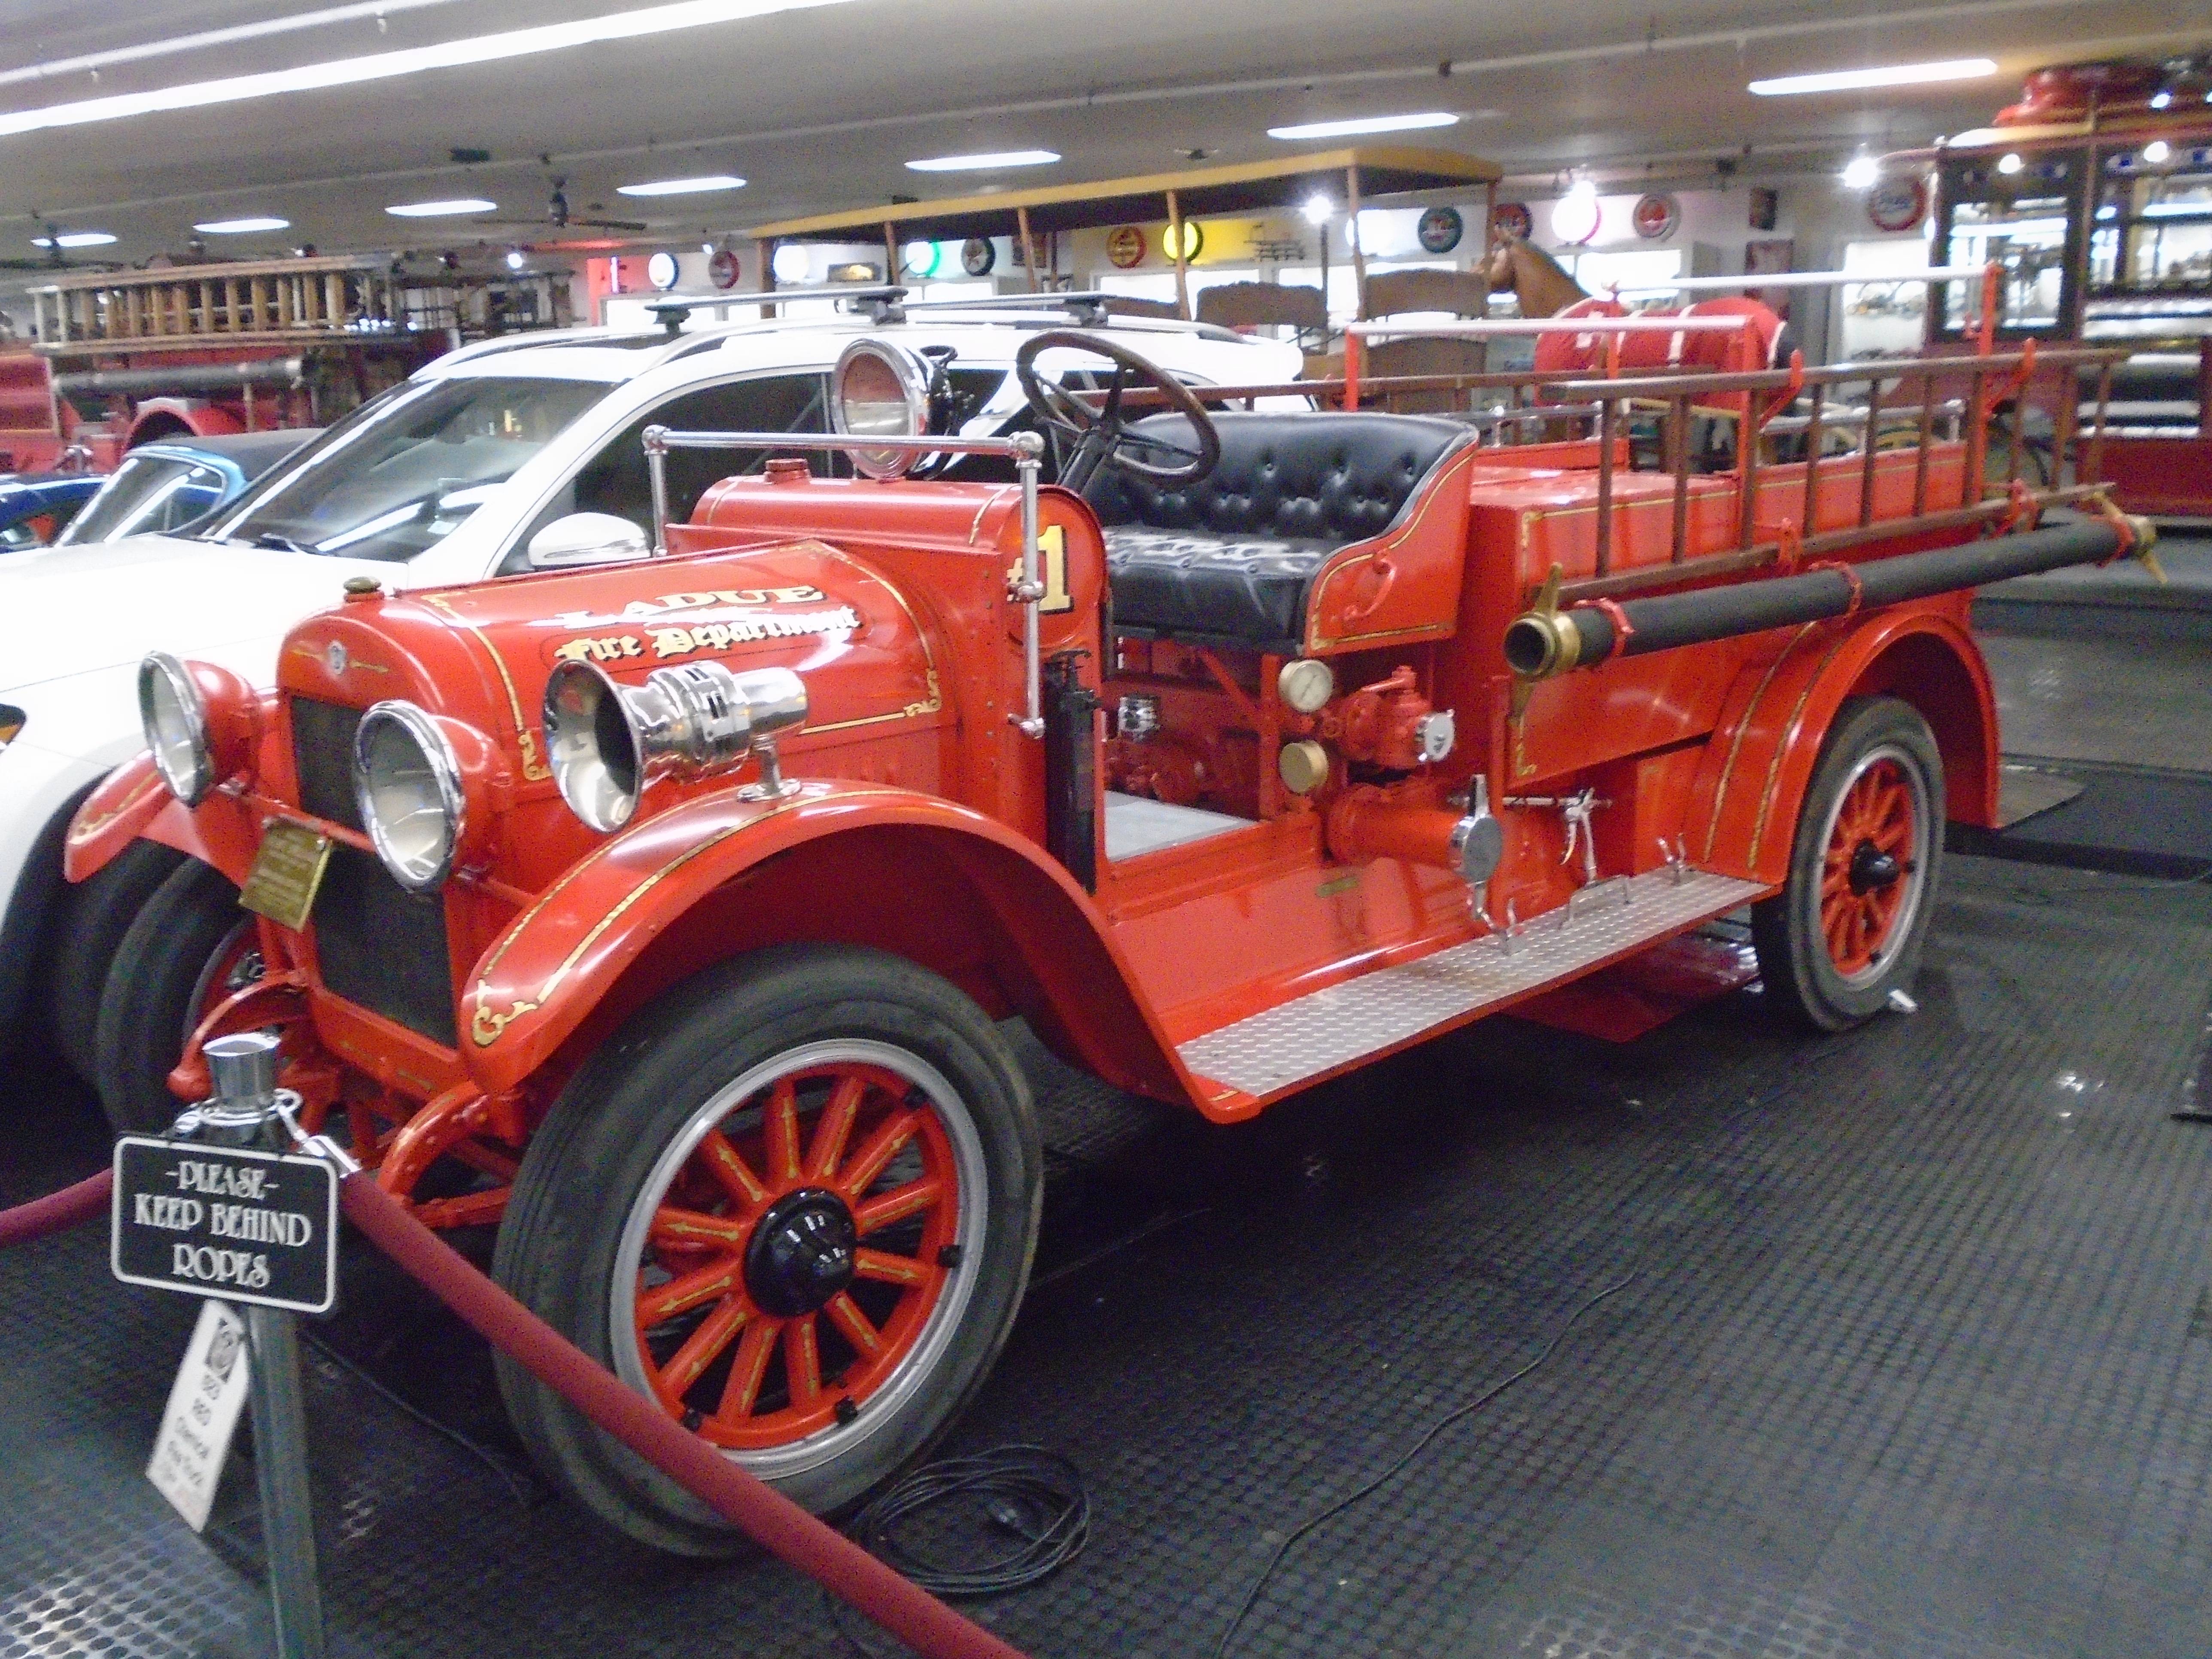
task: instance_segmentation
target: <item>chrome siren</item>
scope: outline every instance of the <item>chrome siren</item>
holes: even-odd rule
[[[734,771],[757,751],[761,759],[763,793],[787,793],[776,765],[775,743],[781,734],[804,726],[809,705],[801,677],[785,667],[734,672],[716,662],[696,663],[659,668],[637,686],[621,686],[594,664],[569,660],[556,667],[547,684],[543,710],[550,763],[562,795],[580,820],[597,831],[611,832],[629,821],[645,789],[666,776],[690,780]]]

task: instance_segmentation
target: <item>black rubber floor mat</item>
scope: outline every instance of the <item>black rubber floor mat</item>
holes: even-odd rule
[[[1985,855],[2102,869],[2124,873],[2186,878],[2212,871],[2212,774],[2067,762],[2034,762],[2039,773],[2079,782],[2079,793],[1996,832],[1953,830],[1954,845]]]
[[[1093,1183],[1082,1226],[1047,1238],[1066,1273],[1029,1303],[995,1376],[946,1450],[1033,1440],[1079,1462],[1094,1500],[1090,1549],[1042,1586],[973,1610],[1038,1659],[1205,1656],[1285,1534],[1387,1467],[1453,1407],[1538,1355],[1591,1291],[1636,1273],[1516,1389],[1438,1436],[1407,1469],[1287,1554],[1237,1638],[1237,1655],[1990,1659],[2198,1659],[2212,1648],[2212,1419],[2198,1408],[2212,1366],[2212,1130],[2168,1121],[2199,1061],[2212,983],[2212,894],[2094,873],[1959,859],[1950,869],[1914,1014],[1827,1040],[1782,1032],[1741,993],[1622,1047],[1498,1019],[1219,1132],[1136,1108],[1109,1133],[1055,1133],[1055,1177]],[[776,1564],[672,1565],[613,1545],[559,1502],[524,1509],[495,1469],[388,1404],[339,1366],[309,1363],[309,1407],[327,1595],[339,1636],[381,1656],[848,1654],[811,1589]],[[207,1543],[185,1533],[138,1475],[189,1309],[106,1282],[102,1239],[90,1232],[0,1256],[0,1655],[84,1652],[86,1631],[130,1631],[119,1653],[180,1651],[245,1631],[252,1601],[251,1485],[234,1472]],[[1116,1191],[1168,1224],[1133,1238],[1095,1226]],[[332,1328],[402,1316],[363,1299]]]

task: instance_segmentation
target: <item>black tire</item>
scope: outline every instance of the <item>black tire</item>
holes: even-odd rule
[[[1837,1031],[1864,1021],[1887,1006],[1893,993],[1910,987],[1917,970],[1941,873],[1945,802],[1942,757],[1925,720],[1908,702],[1884,696],[1846,700],[1831,727],[1802,805],[1784,890],[1753,907],[1753,939],[1767,996],[1778,1012],[1815,1030]],[[1900,792],[1910,805],[1910,827],[1900,830],[1893,816],[1874,832],[1896,845],[1881,848],[1842,817],[1846,794],[1863,780],[1868,789]],[[1896,903],[1893,915],[1879,929],[1824,908],[1824,889],[1832,872],[1839,905]],[[1830,924],[1840,928],[1841,948],[1831,945]]]
[[[944,981],[902,959],[868,949],[785,947],[724,963],[694,977],[634,1017],[571,1080],[530,1144],[495,1243],[494,1276],[517,1297],[641,1393],[681,1341],[708,1322],[738,1315],[768,1338],[734,1420],[755,1425],[750,1411],[802,1410],[785,1329],[816,1331],[821,1389],[811,1408],[835,1417],[786,1443],[727,1453],[811,1511],[829,1514],[851,1505],[926,1449],[981,1387],[1010,1329],[1029,1272],[1042,1197],[1042,1147],[1033,1104],[1015,1056],[981,1008]],[[847,1240],[894,1254],[906,1229],[928,1287],[887,1290],[875,1279],[851,1279],[850,1297],[890,1297],[883,1374],[872,1378],[829,1306],[775,1320],[773,1301],[790,1283],[757,1278],[754,1265],[776,1206],[801,1200],[799,1190],[776,1192],[778,1178],[817,1194],[849,1178],[859,1200],[909,1190],[929,1176],[952,1170],[957,1202]],[[590,1424],[530,1374],[498,1355],[498,1379],[513,1422],[545,1475],[605,1523],[653,1547],[683,1556],[726,1556],[744,1548],[743,1535]],[[649,1352],[634,1338],[635,1297],[719,1249],[737,1268],[712,1297],[652,1326]],[[902,1091],[854,1091],[860,1121],[841,1142],[851,1176],[816,1176],[827,1081],[840,1067],[893,1078]],[[696,1247],[674,1267],[649,1231],[659,1202],[684,1182],[684,1204],[728,1213],[744,1242]],[[690,1424],[716,1437],[744,1343],[743,1327],[676,1395]],[[770,1180],[750,1207],[718,1186],[699,1197],[708,1163],[691,1154],[710,1131],[726,1134]],[[927,1125],[878,1175],[861,1175],[856,1153],[871,1134],[920,1098]],[[808,1174],[777,1176],[767,1108],[778,1075],[795,1076],[790,1145],[805,1150]]]
[[[96,1083],[98,1017],[109,973],[129,929],[154,894],[185,860],[185,855],[165,845],[137,840],[85,882],[64,889],[51,925],[52,952],[46,1013],[56,1049],[85,1082]]]
[[[167,1128],[186,1103],[171,1095],[166,1082],[202,1012],[210,975],[250,918],[238,904],[238,890],[219,870],[190,859],[171,873],[141,908],[117,950],[100,1003],[93,1079],[111,1124],[118,1133],[155,1133]]]

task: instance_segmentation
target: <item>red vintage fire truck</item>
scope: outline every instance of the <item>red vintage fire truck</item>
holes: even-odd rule
[[[1817,430],[1860,367],[1545,380],[1537,419],[1452,420],[1381,410],[1220,411],[1110,337],[1053,328],[1024,346],[1019,370],[1057,472],[1041,484],[1041,439],[931,436],[932,366],[884,338],[855,342],[833,380],[839,438],[860,477],[819,477],[777,434],[647,434],[653,477],[672,451],[786,452],[709,489],[686,523],[655,523],[652,558],[398,595],[365,579],[290,635],[266,697],[216,666],[150,657],[140,679],[149,750],[88,800],[68,837],[75,880],[145,835],[203,860],[224,896],[134,930],[108,991],[158,1075],[194,1025],[170,1086],[181,1101],[206,1093],[205,1042],[240,1028],[283,1031],[285,1085],[431,1224],[495,1224],[503,1284],[672,1415],[817,1510],[848,1504],[924,1448],[981,1383],[1019,1303],[1040,1213],[1041,1146],[1028,1088],[996,1022],[1018,1015],[1069,1062],[1220,1122],[1505,1008],[1628,1032],[1650,1022],[1632,967],[1746,906],[1770,1002],[1829,1030],[1907,1004],[1951,823],[1992,823],[1999,764],[1991,691],[1967,618],[1972,583],[2123,553],[2147,535],[2088,486],[1985,492],[1986,410],[2031,368],[2016,354],[1881,365],[1896,432],[1837,451]],[[714,1520],[514,1368],[501,1376],[513,1419],[550,1475],[605,1522],[669,1551],[711,1554],[733,1541]],[[1692,410],[1724,410],[1752,434],[1796,399],[1815,429],[1792,461],[1759,439],[1729,473],[1692,468]],[[1088,392],[1039,377],[1037,354],[1074,347],[1102,360]],[[927,476],[957,452],[983,453],[997,479]],[[1657,447],[1629,438],[1630,410],[1657,410]],[[2049,352],[2041,369],[2069,376],[2098,354]]]
[[[520,328],[556,325],[566,319],[566,273],[470,273],[443,265],[418,272],[386,255],[336,255],[176,264],[146,270],[59,275],[30,290],[32,337],[25,348],[0,351],[0,471],[46,471],[64,463],[110,471],[130,447],[158,439],[325,425],[464,341]]]

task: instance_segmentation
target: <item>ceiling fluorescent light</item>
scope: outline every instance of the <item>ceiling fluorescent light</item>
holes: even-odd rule
[[[945,156],[908,161],[906,167],[913,171],[933,172],[985,170],[1051,164],[1061,161],[1060,154],[1042,149],[1004,152]]]
[[[192,228],[195,232],[208,234],[234,234],[270,232],[289,228],[290,221],[273,216],[250,216],[195,223]]]
[[[497,204],[494,202],[480,198],[456,198],[390,205],[384,210],[392,216],[410,218],[447,216],[495,211]]]
[[[1462,118],[1454,112],[1427,112],[1359,118],[1268,128],[1267,134],[1271,138],[1289,141],[1319,140],[1352,136],[1445,127],[1457,124]]]
[[[617,193],[631,197],[658,197],[733,190],[743,187],[747,182],[744,178],[724,174],[673,179],[617,186]]]
[[[211,106],[279,94],[359,84],[435,70],[513,59],[574,48],[849,3],[846,0],[681,0],[673,3],[472,37],[431,46],[333,60],[289,69],[190,83],[141,93],[118,94],[0,114],[0,136],[78,125],[151,113]]]
[[[72,233],[63,233],[51,238],[40,237],[33,239],[33,246],[42,248],[55,248],[68,249],[113,244],[118,239],[112,234],[96,230]]]
[[[1998,73],[1996,63],[1984,58],[1808,74],[1753,81],[1747,88],[1756,96],[1776,96],[1884,88],[1990,77]]]

